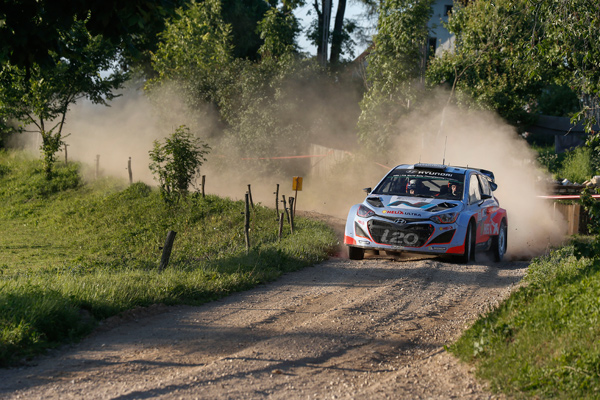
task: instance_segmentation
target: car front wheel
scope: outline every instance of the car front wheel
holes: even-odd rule
[[[464,245],[464,253],[457,257],[458,262],[463,263],[469,263],[474,257],[475,235],[474,225],[471,221],[468,226],[466,233]]]
[[[356,247],[349,246],[348,249],[348,253],[350,261],[351,260],[360,260],[364,259],[364,249]]]

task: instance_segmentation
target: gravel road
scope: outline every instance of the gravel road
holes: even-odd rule
[[[481,313],[494,306],[514,289],[526,272],[528,262],[454,264],[435,258],[415,256],[397,258],[370,255],[360,262],[338,257],[301,271],[287,274],[275,282],[198,307],[156,307],[133,311],[120,319],[111,319],[79,344],[57,350],[35,360],[34,365],[0,371],[0,398],[11,399],[252,399],[256,398],[285,399],[430,399],[481,399],[496,398],[444,349]]]

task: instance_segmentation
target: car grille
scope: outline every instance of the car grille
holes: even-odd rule
[[[393,245],[407,247],[419,247],[423,246],[434,232],[434,227],[430,224],[426,223],[402,225],[391,223],[384,221],[373,219],[368,222],[368,227],[372,237],[378,243]]]
[[[449,230],[439,235],[432,240],[429,244],[429,245],[436,244],[447,244],[451,242],[455,232],[455,230]]]

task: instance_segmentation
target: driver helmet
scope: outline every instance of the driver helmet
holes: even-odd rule
[[[450,190],[452,186],[456,186],[456,189],[457,193],[461,193],[462,191],[462,184],[456,182],[452,182],[450,185]]]
[[[417,181],[416,179],[411,179],[409,182],[408,186],[407,184],[407,190],[416,190],[418,186]]]

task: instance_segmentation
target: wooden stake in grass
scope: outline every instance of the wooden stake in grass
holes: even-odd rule
[[[170,257],[174,241],[176,234],[177,233],[173,231],[169,231],[166,238],[160,263],[159,267],[159,271],[163,271],[167,266],[169,262]]]
[[[254,208],[254,204],[252,199],[251,186],[252,185],[248,184],[248,194],[250,203],[252,207],[253,210]]]
[[[245,198],[245,221],[244,230],[245,234],[246,246],[247,253],[249,252],[250,246],[249,230],[250,226],[250,216],[249,195],[250,194],[246,193]]]
[[[275,202],[276,216],[279,217],[279,184],[277,184],[276,187],[276,192],[274,192],[275,196]]]
[[[294,228],[294,199],[295,201],[294,197],[289,197],[290,218],[290,229],[292,234],[293,234]]]
[[[287,221],[288,219],[288,224],[290,221],[290,217],[288,211],[286,202],[285,195],[282,195],[282,201],[284,209],[286,216]]]
[[[204,175],[203,174],[201,180],[202,194],[202,198],[205,198],[205,180],[206,176]]]
[[[68,165],[68,157],[67,148],[69,145],[65,143],[64,144],[65,161],[65,165]]]
[[[284,217],[284,213],[282,211],[279,216],[279,229],[278,236],[279,240],[281,240],[283,232]]]
[[[130,186],[132,183],[132,172],[131,161],[131,157],[129,157],[128,162],[128,170],[129,180]]]

